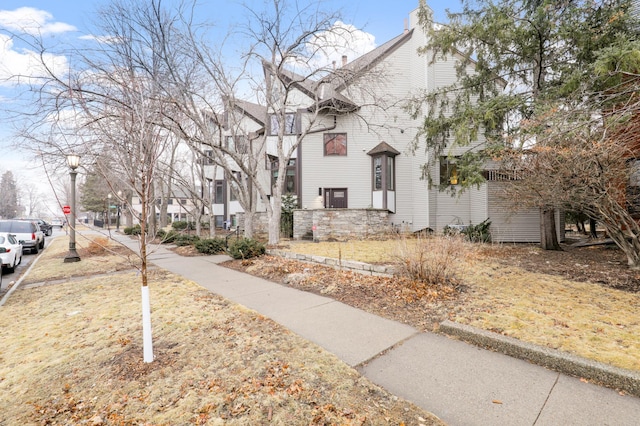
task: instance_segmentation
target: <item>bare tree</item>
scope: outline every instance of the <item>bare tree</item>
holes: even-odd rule
[[[175,20],[168,12],[160,7],[160,2],[151,2],[151,7],[141,3],[130,4],[116,0],[100,12],[100,24],[110,37],[110,41],[99,45],[98,49],[73,51],[75,67],[63,77],[43,60],[42,66],[47,72],[46,78],[40,81],[38,96],[39,109],[32,127],[26,130],[41,152],[63,162],[65,153],[74,152],[82,155],[84,167],[89,167],[104,179],[105,190],[115,195],[124,187],[122,198],[114,201],[131,208],[129,197],[134,194],[141,202],[141,214],[129,210],[129,215],[138,215],[141,228],[139,239],[140,261],[139,268],[141,277],[144,355],[144,362],[153,361],[153,346],[151,332],[148,265],[149,243],[154,237],[156,228],[155,185],[165,153],[171,150],[175,137],[167,130],[172,125],[167,118],[174,104],[165,95],[161,81],[168,71],[162,67],[164,62],[158,59],[160,55],[158,33],[149,30],[157,24],[169,29]],[[36,39],[32,46],[40,49],[43,58],[46,50]]]
[[[536,143],[525,151],[513,151],[503,158],[505,166],[504,174],[513,178],[512,184],[506,187],[508,195],[525,204],[534,205],[545,199],[555,199],[556,207],[583,212],[603,225],[607,234],[625,254],[631,268],[640,270],[640,165],[637,159],[640,152],[640,103],[637,98],[637,86],[640,80],[639,44],[623,39],[617,43],[599,52],[591,71],[591,77],[561,103],[552,103],[534,120],[528,121],[525,125],[538,135]]]

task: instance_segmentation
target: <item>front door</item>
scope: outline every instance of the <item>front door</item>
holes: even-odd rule
[[[326,188],[324,192],[325,194],[325,208],[347,208],[348,206],[347,188]]]

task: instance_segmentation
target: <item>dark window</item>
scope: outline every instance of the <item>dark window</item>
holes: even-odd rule
[[[296,159],[290,159],[287,166],[285,170],[286,176],[285,175],[283,194],[296,194]],[[271,183],[273,188],[275,186],[279,171],[278,170],[279,161],[276,156],[267,155],[267,164],[271,172]]]
[[[386,183],[386,186],[387,190],[393,191],[394,189],[395,180],[394,178],[395,158],[393,157],[387,157]]]
[[[238,183],[236,182],[241,182],[241,172],[233,172],[235,179],[230,181],[230,191],[229,200],[232,201],[237,201],[237,194],[236,190]]]
[[[324,136],[324,156],[330,156],[334,155],[339,156],[347,156],[347,133],[325,133]]]
[[[215,182],[214,203],[217,204],[223,204],[224,202],[224,181],[220,180],[216,180]]]
[[[213,157],[213,151],[211,150],[206,150],[203,152],[202,163],[205,165],[210,165],[214,164]]]
[[[373,159],[374,166],[373,167],[373,190],[380,190],[383,188],[382,181],[382,156],[378,156]]]
[[[186,205],[187,203],[187,199],[185,198],[180,199],[179,201],[181,205]]]
[[[459,172],[457,164],[457,159],[448,157],[440,157],[440,181],[441,185],[459,185]]]
[[[284,135],[292,135],[297,134],[297,122],[295,113],[286,113],[284,117]],[[270,128],[269,135],[274,136],[279,134],[280,126],[279,120],[283,118],[277,114],[269,114],[269,120]]]

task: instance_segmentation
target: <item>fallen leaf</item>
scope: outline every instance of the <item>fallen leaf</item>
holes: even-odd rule
[[[498,400],[493,400],[492,402],[495,404],[503,404],[502,401]]]

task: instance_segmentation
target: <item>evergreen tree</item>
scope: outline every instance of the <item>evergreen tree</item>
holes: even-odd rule
[[[85,180],[80,189],[80,203],[85,211],[98,213],[106,211],[107,198],[110,191],[104,177],[100,174],[93,171],[88,171]]]
[[[535,141],[536,135],[529,126],[525,128],[520,125],[535,118],[541,105],[553,99],[561,99],[577,87],[594,60],[596,52],[630,31],[629,0],[464,0],[462,12],[448,14],[450,22],[445,25],[434,25],[424,3],[421,7],[421,20],[431,36],[429,45],[422,48],[423,54],[440,55],[458,60],[457,81],[451,85],[432,92],[417,100],[413,107],[415,114],[426,102],[428,110],[422,131],[425,148],[434,153],[424,168],[426,178],[432,181],[431,171],[440,157],[453,147],[469,147],[458,166],[463,187],[480,184],[483,180],[480,165],[488,158],[499,158],[502,149],[521,148],[527,142]],[[558,249],[555,227],[553,199],[541,204],[541,242],[544,249]],[[486,149],[478,150],[473,148],[486,142]]]
[[[6,171],[0,180],[0,187],[3,189],[0,192],[0,217],[6,219],[15,218],[22,210],[19,204],[18,189],[13,175],[11,171]]]

